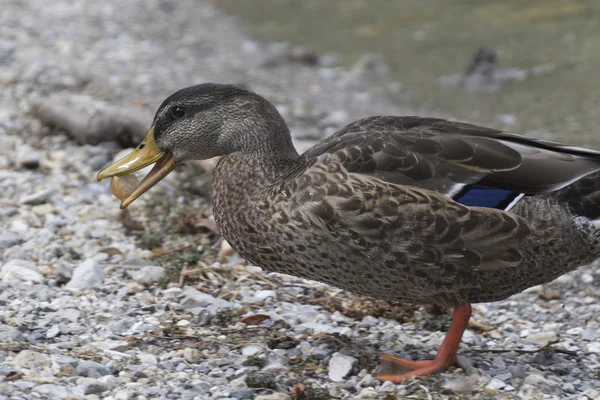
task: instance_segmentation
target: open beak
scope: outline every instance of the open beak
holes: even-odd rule
[[[111,177],[116,177],[133,173],[151,164],[156,163],[149,173],[139,184],[131,194],[122,201],[121,208],[125,208],[135,200],[174,170],[177,165],[173,157],[170,153],[160,151],[157,147],[154,138],[154,126],[149,131],[146,137],[134,151],[125,157],[117,161],[99,172],[96,179],[100,180]]]

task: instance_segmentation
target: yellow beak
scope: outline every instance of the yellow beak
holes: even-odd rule
[[[100,180],[111,177],[116,177],[130,174],[143,168],[151,164],[156,163],[149,173],[140,183],[130,195],[122,201],[121,208],[125,208],[135,200],[165,177],[176,168],[177,164],[171,154],[159,150],[154,140],[154,126],[148,132],[147,136],[133,152],[99,172],[96,179]]]

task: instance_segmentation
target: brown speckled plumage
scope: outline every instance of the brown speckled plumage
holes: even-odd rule
[[[453,365],[461,336],[471,312],[469,303],[498,301],[534,285],[545,283],[600,256],[600,236],[590,218],[600,217],[600,153],[463,123],[421,117],[371,117],[354,122],[300,155],[294,150],[288,128],[274,106],[256,94],[227,85],[202,84],[179,92],[165,101],[156,114],[154,128],[157,148],[174,156],[176,162],[222,156],[214,172],[212,198],[215,221],[222,234],[240,255],[265,270],[293,275],[322,282],[379,299],[418,304],[431,304],[455,308],[455,323],[432,364],[413,365],[395,357],[393,362],[416,371],[404,375],[378,376],[397,382],[409,376],[425,374]],[[459,204],[460,194],[477,187],[490,193],[502,189],[518,197],[499,208]],[[172,117],[173,107],[185,107],[185,116]]]
[[[268,270],[320,281],[355,292],[388,300],[453,307],[466,301],[479,302],[500,300],[534,285],[547,282],[600,256],[600,241],[592,224],[586,220],[573,218],[567,203],[561,204],[552,193],[525,197],[509,212],[494,209],[462,206],[444,195],[456,182],[468,183],[484,179],[496,170],[519,167],[518,152],[502,154],[507,148],[493,136],[503,133],[473,126],[423,118],[386,117],[365,119],[347,127],[293,161],[272,165],[270,159],[262,160],[238,154],[224,157],[215,169],[212,198],[216,222],[232,246],[249,261]],[[559,169],[561,163],[578,163],[577,156],[540,149],[555,158]],[[598,155],[590,151],[590,159],[581,159],[581,165],[572,169],[574,175],[590,165],[599,166]],[[546,174],[540,177],[544,186],[558,185],[555,175]],[[510,135],[518,138],[521,145],[541,143]],[[525,183],[514,179],[510,184],[523,190]],[[456,150],[443,158],[446,144]],[[436,130],[438,123],[446,130]]]

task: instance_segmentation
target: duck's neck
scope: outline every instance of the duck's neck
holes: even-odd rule
[[[237,231],[253,225],[251,216],[256,215],[257,208],[268,208],[271,190],[293,170],[299,162],[297,153],[286,156],[266,159],[262,157],[251,157],[247,154],[231,154],[223,157],[218,163],[213,173],[211,197],[215,221],[221,233],[237,251],[242,251],[237,242]]]

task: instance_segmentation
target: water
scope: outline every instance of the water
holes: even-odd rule
[[[543,132],[544,136],[555,140],[600,148],[600,2],[592,0],[428,0],[391,1],[387,0],[258,0],[250,1],[214,0],[215,4],[248,22],[251,34],[258,39],[268,41],[284,41],[312,46],[318,53],[333,52],[341,55],[344,63],[351,64],[364,52],[380,53],[392,67],[394,79],[401,83],[402,90],[396,96],[402,104],[408,103],[423,114],[450,115],[456,119],[514,131]],[[536,68],[542,70],[520,81],[507,81],[496,91],[473,92],[440,84],[440,77],[464,71],[476,49],[483,45],[496,51],[499,67],[516,69],[507,72],[521,72]]]

